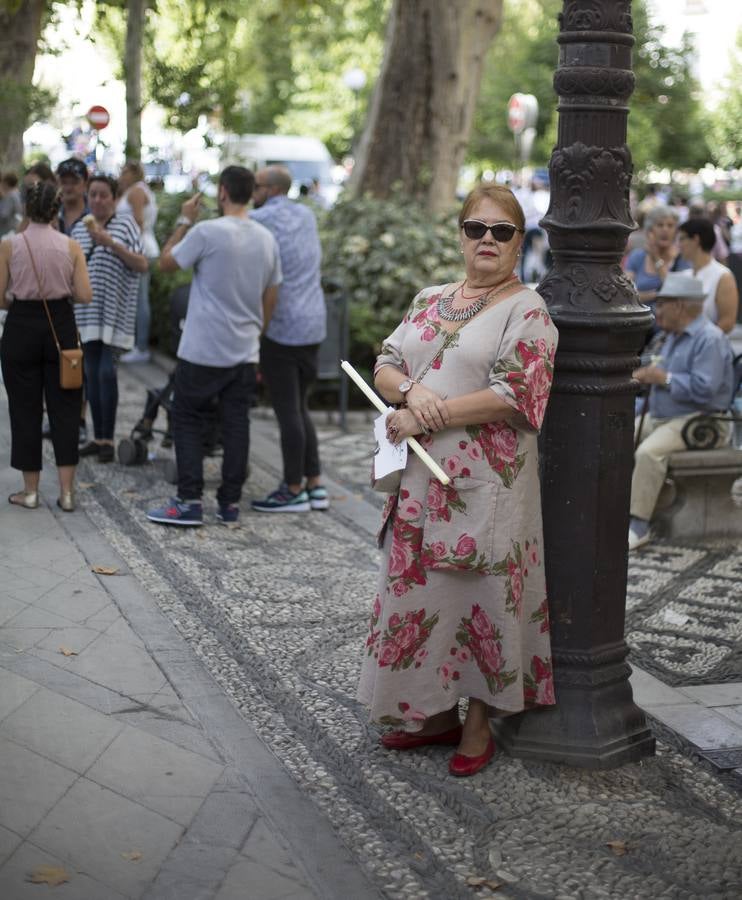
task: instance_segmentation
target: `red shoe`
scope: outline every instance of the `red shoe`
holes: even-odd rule
[[[402,750],[409,750],[429,745],[451,745],[456,746],[460,742],[462,734],[462,726],[460,725],[452,729],[436,734],[429,735],[417,733],[412,733],[399,730],[386,733],[382,736],[380,742],[386,749]]]
[[[467,756],[458,752],[454,754],[449,763],[449,770],[450,774],[458,777],[466,777],[474,775],[484,768],[491,760],[495,752],[496,746],[491,735],[489,741],[484,753],[475,757]]]

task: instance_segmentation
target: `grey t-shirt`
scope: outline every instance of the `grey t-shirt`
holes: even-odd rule
[[[180,359],[201,365],[225,368],[245,362],[257,362],[259,357],[259,339],[263,324],[262,297],[268,287],[280,284],[282,277],[278,247],[272,234],[263,226],[247,218],[226,216],[196,224],[171,251],[180,268],[194,268],[187,315],[177,354]]]

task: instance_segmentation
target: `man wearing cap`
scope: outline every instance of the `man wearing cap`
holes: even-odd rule
[[[57,174],[62,196],[62,205],[59,212],[58,223],[59,232],[69,235],[76,223],[89,213],[86,197],[88,174],[87,168],[84,162],[76,157],[72,157],[60,163],[57,169]]]
[[[723,332],[702,314],[704,295],[703,285],[698,279],[670,272],[656,297],[657,324],[667,335],[659,356],[650,364],[633,372],[634,379],[649,387],[648,413],[641,424],[641,441],[636,449],[631,491],[629,549],[634,550],[650,541],[649,524],[666,475],[670,454],[686,448],[681,433],[687,420],[698,413],[721,411],[728,408],[733,390],[733,359],[731,347]]]

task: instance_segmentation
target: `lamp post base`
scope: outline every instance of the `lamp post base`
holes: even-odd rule
[[[627,679],[597,688],[564,686],[560,689],[557,675],[557,706],[529,711],[493,721],[495,736],[503,750],[513,757],[565,764],[581,768],[601,770],[611,769],[655,754],[655,740],[648,727],[644,713],[633,701],[631,687]]]

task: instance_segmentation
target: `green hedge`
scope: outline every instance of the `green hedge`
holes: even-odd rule
[[[383,339],[396,327],[415,294],[425,286],[452,281],[461,277],[462,267],[455,214],[437,218],[420,206],[403,199],[380,200],[362,198],[340,202],[330,210],[319,215],[320,232],[323,248],[323,276],[341,282],[350,300],[351,362],[368,375]],[[169,298],[175,287],[190,280],[191,272],[164,274],[155,267],[151,282],[152,340],[162,349],[170,351]],[[182,202],[188,195],[161,194],[158,198],[159,212],[156,233],[161,247],[172,233]]]
[[[461,277],[462,267],[455,214],[437,218],[420,206],[404,199],[375,200],[368,197],[340,202],[320,217],[320,230],[323,247],[323,274],[343,284],[350,298],[350,359],[357,368],[368,374],[383,341],[399,323],[416,293],[428,285],[453,281]]]

